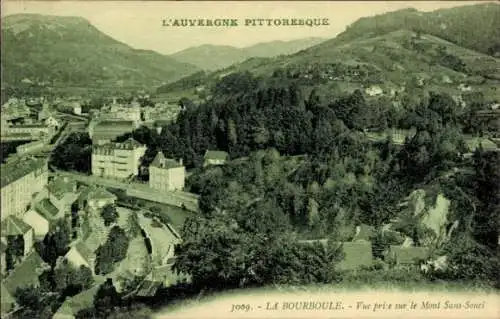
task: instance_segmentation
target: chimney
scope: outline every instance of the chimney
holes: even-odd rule
[[[179,163],[182,167],[183,163],[183,158],[180,158],[179,161]]]

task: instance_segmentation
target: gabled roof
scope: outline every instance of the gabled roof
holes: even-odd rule
[[[0,253],[4,253],[6,251],[7,247],[7,245],[2,241],[0,241]]]
[[[337,245],[341,246],[344,254],[343,260],[338,263],[337,268],[344,270],[350,270],[359,268],[363,266],[371,266],[373,259],[371,242],[367,241],[357,241],[355,242],[332,242],[332,245]],[[326,239],[319,239],[315,240],[299,240],[298,243],[303,244],[307,244],[311,245],[317,243],[326,246],[330,242]]]
[[[35,204],[35,210],[41,214],[43,216],[49,219],[54,219],[59,213],[59,212],[58,208],[53,205],[48,198],[46,198]]]
[[[403,247],[399,246],[391,245],[389,251],[391,256],[395,259],[397,263],[402,264],[412,264],[421,260],[426,260],[429,256],[429,248],[425,247]]]
[[[86,200],[107,199],[112,199],[116,200],[117,199],[116,195],[113,194],[102,187],[91,186],[83,189],[79,196],[78,200]]]
[[[339,268],[345,270],[355,269],[359,268],[363,266],[371,266],[373,259],[371,242],[367,241],[359,241],[357,242],[343,242],[342,247],[344,254],[344,258],[338,265]]]
[[[92,264],[91,261],[94,257],[94,255],[93,251],[86,246],[83,242],[78,242],[78,243],[74,245],[71,249],[75,249],[90,266]]]
[[[169,159],[164,156],[163,152],[159,151],[151,164],[154,167],[167,169],[174,168],[182,167],[184,165],[182,165],[178,162],[172,159]]]
[[[12,215],[10,215],[1,222],[1,236],[14,236],[23,235],[25,234],[32,229],[32,228],[23,221],[20,219]]]
[[[2,188],[15,181],[38,169],[43,167],[46,162],[44,160],[30,157],[26,158],[20,158],[14,161],[5,163],[1,165],[0,169],[0,173],[1,185]]]
[[[35,286],[39,285],[39,276],[42,270],[47,266],[42,259],[36,252],[32,252],[30,255],[26,256],[23,260],[10,274],[4,282],[6,288],[11,294],[15,294],[18,288],[25,288],[31,286]]]
[[[5,286],[3,283],[1,284],[0,285],[0,293],[1,305],[0,309],[2,314],[4,313],[4,308],[5,307],[10,304],[14,304],[16,301],[15,299]],[[9,309],[5,309],[7,311],[11,310]]]
[[[224,151],[220,151],[208,150],[205,152],[204,159],[221,160],[227,160],[229,157],[228,153]]]
[[[76,315],[80,311],[84,309],[89,308],[93,306],[95,296],[99,288],[99,285],[95,285],[89,289],[82,292],[72,297],[68,297],[61,306],[58,310],[56,314],[72,316]]]

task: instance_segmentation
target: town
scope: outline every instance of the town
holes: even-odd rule
[[[66,318],[93,304],[89,294],[95,294],[97,286],[110,278],[119,292],[128,289],[129,296],[152,296],[159,287],[170,285],[189,278],[170,269],[175,259],[174,247],[181,239],[175,227],[162,217],[166,210],[196,213],[198,209],[198,195],[184,192],[186,170],[181,159],[168,159],[159,151],[149,167],[149,183],[133,181],[141,168],[140,161],[147,148],[131,138],[121,142],[114,142],[115,138],[132,131],[142,125],[161,130],[161,125],[172,120],[176,114],[167,104],[141,108],[136,102],[121,104],[115,100],[92,114],[82,112],[82,101],[75,98],[50,101],[42,97],[38,99],[11,99],[2,106],[2,143],[17,143],[17,147],[4,157],[1,169],[2,186],[1,190],[2,314],[16,311],[15,304],[3,300],[14,300],[13,296],[19,288],[39,286],[42,273],[52,268],[69,267],[79,272],[83,266],[91,276],[91,285],[65,302],[53,318]],[[87,132],[92,139],[91,174],[87,175],[49,168],[50,153],[73,132]],[[67,236],[67,246],[57,251],[51,265],[41,258],[39,246],[53,236],[62,232]],[[116,244],[116,234],[125,234],[127,245],[118,260],[102,260],[116,257],[104,256],[104,248]],[[226,154],[207,150],[206,165],[224,165]],[[130,205],[125,198],[134,198],[149,204],[147,209]]]
[[[261,304],[262,310],[279,311],[326,310],[341,314],[349,308],[361,312],[456,309],[486,310],[480,299],[459,302],[450,297],[392,301],[381,298],[358,298],[350,305],[340,296],[345,293],[414,293],[419,290],[488,292],[500,288],[498,277],[500,237],[498,225],[500,184],[500,56],[498,36],[500,6],[491,3],[471,5],[414,3],[412,8],[387,2],[376,15],[355,9],[351,21],[335,21],[338,12],[319,2],[297,11],[307,17],[322,12],[330,23],[311,27],[296,25],[290,34],[263,33],[255,28],[235,28],[230,39],[204,28],[194,28],[188,39],[185,28],[164,28],[160,22],[143,33],[135,13],[149,17],[165,11],[160,2],[146,6],[130,5],[131,14],[110,21],[108,14],[94,15],[71,4],[72,16],[60,4],[34,6],[11,1],[9,14],[2,13],[2,78],[0,126],[1,198],[0,241],[1,318],[80,319],[149,318],[173,311],[181,315],[188,305],[253,291],[335,292],[338,296],[321,299],[269,299]],[[242,300],[228,305],[227,313],[254,313],[258,306]],[[262,9],[252,5],[244,8],[243,19]],[[278,11],[267,10],[254,16],[272,18]],[[172,14],[183,12],[183,4],[172,4]],[[95,12],[105,12],[103,4],[94,4]]]

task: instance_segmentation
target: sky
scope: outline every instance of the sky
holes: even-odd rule
[[[303,1],[278,2],[270,1],[227,1],[219,2],[205,1],[201,2],[175,1],[38,1],[6,0],[2,2],[2,16],[19,13],[34,13],[65,16],[79,16],[85,18],[101,31],[118,40],[138,49],[149,49],[164,54],[170,54],[187,48],[204,44],[227,45],[238,47],[246,47],[257,43],[278,40],[291,40],[310,37],[332,38],[343,31],[347,26],[360,18],[411,7],[423,11],[432,11],[438,9],[473,4],[481,1],[342,1]],[[314,26],[246,27],[242,25],[246,18],[281,19],[286,18],[293,19],[328,19],[330,25]],[[240,25],[236,27],[184,27],[162,26],[162,20],[189,19],[201,19],[215,19],[219,18],[238,19]]]

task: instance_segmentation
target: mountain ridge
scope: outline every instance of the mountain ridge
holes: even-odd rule
[[[86,87],[93,87],[112,86],[121,87],[155,85],[179,79],[198,70],[195,66],[180,62],[151,50],[142,50],[133,48],[125,43],[119,41],[100,31],[85,18],[35,14],[16,14],[3,17],[2,22],[2,65],[4,86],[17,86],[22,81],[57,87],[66,85]]]
[[[238,63],[253,57],[269,57],[294,53],[327,40],[327,39],[316,37],[308,37],[308,38],[286,41],[279,40],[259,43],[249,46],[240,48],[228,45],[220,45],[204,44],[199,46],[191,47],[174,53],[169,56],[179,61],[195,65],[201,69],[211,71],[225,68],[235,63]]]
[[[495,101],[500,99],[499,93],[494,88],[499,85],[500,75],[500,59],[482,52],[466,44],[471,42],[464,37],[462,46],[453,41],[443,38],[436,32],[415,31],[412,25],[395,28],[392,21],[387,28],[378,25],[379,29],[371,33],[363,32],[366,24],[374,25],[379,19],[388,20],[387,16],[402,19],[408,14],[425,14],[413,9],[406,9],[372,17],[362,18],[349,26],[339,36],[285,57],[261,58],[253,58],[204,76],[203,82],[190,77],[189,83],[199,84],[210,79],[212,83],[230,73],[248,71],[260,76],[271,77],[277,72],[285,73],[290,80],[294,79],[307,86],[323,86],[327,90],[339,92],[377,85],[390,92],[408,88],[441,90],[459,96],[467,85],[471,85],[473,90],[480,90]],[[466,13],[470,16],[467,20],[473,21],[483,16],[485,5],[481,4],[474,6],[466,6]],[[490,21],[480,26],[488,29],[485,33],[490,32],[489,28],[500,22]],[[447,9],[464,13],[462,7],[439,10],[442,15]],[[174,88],[177,83],[173,83],[166,88]],[[159,92],[165,92],[165,88],[159,87]],[[357,30],[361,20],[364,25]],[[481,32],[479,28],[471,36]],[[495,5],[493,9],[498,10],[500,6]]]

